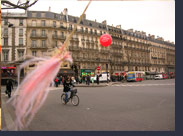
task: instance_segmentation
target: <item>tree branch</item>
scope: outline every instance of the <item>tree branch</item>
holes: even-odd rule
[[[17,8],[26,10],[28,8],[35,4],[38,0],[34,0],[34,2],[30,4],[28,3],[31,1],[28,0],[24,3],[20,3],[20,2],[19,0],[17,4],[15,4],[7,0],[1,0],[1,4],[7,7],[1,7],[1,9],[16,9]]]

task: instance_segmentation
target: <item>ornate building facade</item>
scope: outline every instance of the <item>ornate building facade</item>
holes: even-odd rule
[[[15,61],[25,56],[26,52],[26,22],[27,18],[26,14],[18,13],[2,13],[1,20],[1,42],[2,48],[1,59],[2,63],[9,63],[13,61]]]
[[[60,71],[64,73],[68,73],[70,68],[72,67],[76,74],[80,75],[84,72],[93,73],[97,73],[96,67],[100,65],[101,69],[100,72],[105,72],[114,73],[117,71],[145,71],[166,73],[167,72],[175,72],[175,44],[164,40],[160,37],[157,38],[153,35],[147,35],[145,32],[135,31],[132,29],[127,30],[123,30],[120,25],[115,27],[113,26],[107,25],[107,20],[100,23],[96,21],[87,20],[85,15],[80,23],[77,27],[77,29],[70,42],[68,47],[72,54],[74,64],[71,67],[68,63],[64,63],[61,67],[61,69],[65,69],[65,72]],[[26,26],[26,55],[39,56],[50,56],[53,50],[63,44],[66,38],[72,31],[79,18],[74,16],[68,15],[68,10],[64,8],[64,11],[60,14],[54,13],[50,11],[27,11]],[[105,33],[109,33],[113,39],[111,46],[107,47],[101,46],[99,40],[100,36]],[[5,26],[1,29],[5,31]]]

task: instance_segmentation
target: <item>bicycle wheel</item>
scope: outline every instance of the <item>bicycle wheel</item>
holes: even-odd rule
[[[77,95],[73,95],[72,100],[71,98],[71,102],[74,106],[78,106],[79,104],[79,97]]]
[[[61,96],[61,102],[64,104],[68,103],[65,101],[66,96],[67,95],[63,94]]]

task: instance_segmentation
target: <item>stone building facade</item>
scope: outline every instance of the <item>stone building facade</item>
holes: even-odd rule
[[[2,65],[7,63],[21,59],[22,57],[26,55],[26,26],[26,21],[27,19],[26,14],[22,13],[2,13],[1,20],[1,40],[2,50],[1,57]]]
[[[61,67],[61,69],[66,69],[66,74],[68,69],[72,68],[79,76],[83,71],[91,73],[97,73],[96,67],[100,65],[101,69],[100,72],[104,72],[115,73],[115,71],[145,71],[166,73],[167,72],[175,72],[175,44],[167,41],[160,37],[157,38],[153,35],[147,35],[145,32],[135,31],[132,29],[126,30],[122,29],[120,25],[115,27],[108,25],[106,20],[101,23],[96,21],[87,20],[85,14],[81,22],[77,27],[77,29],[70,42],[68,47],[72,54],[74,64],[71,67],[69,63],[64,63]],[[79,18],[74,16],[68,15],[68,10],[64,8],[64,11],[59,14],[48,11],[27,11],[27,18],[25,22],[26,36],[26,43],[22,45],[26,45],[26,55],[39,56],[50,56],[53,49],[59,48],[60,45],[63,44],[66,38],[72,31]],[[111,46],[107,47],[101,46],[99,40],[100,36],[105,33],[109,33],[113,39]],[[20,31],[19,25],[17,23],[17,29],[15,26],[15,29]],[[6,26],[4,25],[1,29],[5,31]],[[7,49],[9,47],[3,47],[3,49]],[[1,43],[5,43],[3,39]],[[13,56],[12,59],[8,59],[11,61],[13,60]],[[12,30],[12,28],[7,28]],[[9,49],[11,53],[11,49],[9,48]],[[13,39],[9,37],[7,38]]]

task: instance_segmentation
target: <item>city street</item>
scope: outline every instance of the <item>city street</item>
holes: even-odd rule
[[[168,79],[166,80],[150,80],[139,82],[115,83],[105,87],[77,87],[80,100],[79,106],[73,106],[70,102],[66,105],[62,105],[60,97],[62,92],[62,88],[58,89],[52,89],[49,94],[44,104],[38,112],[28,128],[24,129],[30,131],[71,131],[73,130],[80,131],[90,130],[105,131],[109,130],[114,131],[175,131],[175,79]],[[5,103],[8,99],[2,90],[2,128],[5,128],[7,124],[11,123],[12,124],[15,117],[11,106],[5,106]]]

